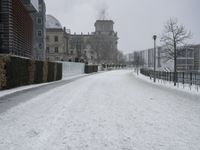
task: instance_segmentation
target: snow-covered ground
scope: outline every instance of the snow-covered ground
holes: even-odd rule
[[[18,92],[25,90],[31,89],[33,88],[37,88],[42,86],[51,84],[56,83],[62,82],[63,80],[69,80],[81,77],[86,76],[86,74],[80,74],[76,75],[68,76],[67,77],[65,76],[62,80],[61,82],[60,80],[58,81],[51,82],[38,84],[29,85],[18,87],[12,89],[4,90],[0,91],[0,98],[4,96],[12,94]]]
[[[11,108],[5,112],[0,114],[0,150],[200,150],[200,96],[194,95],[151,84],[134,76],[131,71],[110,71],[85,77],[53,89],[16,106]]]
[[[168,88],[172,89],[172,90],[185,92],[190,94],[199,95],[200,97],[200,86],[194,85],[184,84],[184,85],[181,83],[177,83],[177,84],[175,87],[174,84],[175,83],[159,79],[156,79],[156,83],[153,82],[153,77],[151,80],[150,77],[144,75],[139,73],[138,75],[136,72],[133,72],[133,75],[138,78],[145,81],[153,84],[157,86]]]

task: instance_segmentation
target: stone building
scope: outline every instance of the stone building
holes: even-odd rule
[[[118,55],[120,54],[118,50],[118,38],[117,34],[114,30],[114,22],[111,20],[97,20],[95,23],[95,32],[93,33],[92,40],[92,48],[96,51],[97,55],[97,62],[100,63],[117,63],[118,61]]]
[[[69,39],[69,51],[68,60],[70,61],[79,62],[83,62],[91,64],[93,64],[97,61],[97,57],[96,52],[92,49],[91,40],[92,36],[89,34],[86,35],[82,34],[78,34],[74,33],[76,34],[70,34]]]
[[[78,61],[85,62],[90,64],[99,63],[116,63],[119,55],[121,56],[121,54],[118,50],[117,46],[118,42],[118,39],[117,34],[113,29],[114,22],[111,20],[97,20],[95,24],[95,32],[86,34],[70,34],[69,39],[69,60],[74,61]]]
[[[122,55],[118,50],[118,39],[116,31],[115,33],[113,28],[114,22],[111,20],[97,20],[95,24],[95,32],[90,33],[86,34],[80,33],[82,34],[75,34],[77,33],[71,34],[70,32],[66,32],[66,30],[62,28],[62,26],[58,20],[52,16],[48,15],[47,16],[47,24],[46,28],[47,34],[46,38],[47,42],[47,48],[46,46],[47,54],[47,58],[52,61],[58,60],[78,62],[82,62],[90,64],[103,63],[116,63],[121,56]]]
[[[60,22],[54,17],[50,15],[47,15],[46,18],[46,56],[47,60],[52,61],[68,61],[68,34],[65,29],[66,28],[63,28]]]
[[[42,60],[42,61],[46,59],[46,26],[45,28],[46,20],[46,6],[44,0],[39,0],[39,9],[37,13],[32,14],[33,24],[33,51],[33,58],[37,60]]]

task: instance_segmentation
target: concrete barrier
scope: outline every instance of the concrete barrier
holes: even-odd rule
[[[62,62],[63,66],[63,78],[65,78],[71,76],[77,75],[84,74],[85,64],[83,63],[67,62]]]

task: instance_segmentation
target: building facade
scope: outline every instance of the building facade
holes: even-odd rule
[[[34,59],[36,60],[40,60],[42,61],[46,59],[46,25],[46,6],[44,0],[39,0],[39,3],[38,8],[39,8],[37,13],[33,13],[32,15],[33,23],[33,45],[32,54]]]
[[[54,17],[50,15],[47,15],[46,18],[46,56],[47,60],[52,61],[68,61],[68,33],[67,33],[65,28],[62,28],[62,26],[60,22]]]
[[[111,20],[97,20],[95,23],[95,31],[93,34],[92,44],[92,48],[96,51],[97,55],[97,62],[100,63],[117,63],[118,61],[118,55],[120,54],[118,50],[118,39],[117,32],[114,31],[114,22]]]
[[[33,37],[33,21],[30,14],[30,11],[35,12],[38,10],[34,7],[33,3],[26,3],[26,5],[20,0],[1,0],[0,3],[0,30],[1,34],[0,39],[0,53],[14,55],[26,57],[30,58],[32,57]]]
[[[97,61],[97,57],[96,52],[92,49],[92,45],[91,41],[92,37],[90,34],[85,35],[83,34],[70,34],[69,39],[69,51],[68,60],[70,61],[79,62],[83,62],[91,64],[93,64]]]
[[[56,18],[52,16],[50,18],[47,14],[47,48],[48,57],[51,61],[58,60],[78,62],[82,62],[90,64],[101,63],[113,63],[117,62],[118,59],[121,59],[121,55],[122,55],[118,50],[118,39],[117,34],[113,29],[114,22],[110,20],[97,20],[95,24],[95,32],[90,33],[86,34],[80,33],[82,34],[75,34],[77,33],[72,34],[64,29],[64,31],[60,23]],[[58,35],[59,39],[63,39],[59,42],[55,43],[55,37]],[[54,41],[51,40],[54,38]]]
[[[188,45],[190,46],[178,47],[177,54],[177,71],[180,72],[200,72],[200,45]],[[168,58],[166,54],[165,49],[162,47],[158,47],[156,50],[156,70],[173,72],[174,70],[174,60]],[[142,61],[143,62],[142,67],[150,69],[153,69],[154,65],[154,49],[147,49],[149,50],[138,51],[140,58]]]

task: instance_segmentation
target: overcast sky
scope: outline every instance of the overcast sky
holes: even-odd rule
[[[189,30],[193,33],[193,37],[190,43],[195,44],[200,44],[200,0],[46,0],[47,14],[50,14],[54,16],[61,22],[62,26],[66,26],[67,29],[71,29],[71,32],[82,33],[94,32],[94,24],[97,19],[99,19],[99,15],[102,9],[106,8],[107,12],[107,18],[112,19],[115,23],[114,28],[117,33],[118,31],[119,41],[118,49],[126,53],[131,52],[137,50],[141,50],[153,47],[153,42],[152,37],[154,33],[158,35],[162,33],[164,23],[171,17],[176,17],[179,23],[183,24]],[[158,42],[159,45],[159,39]]]

